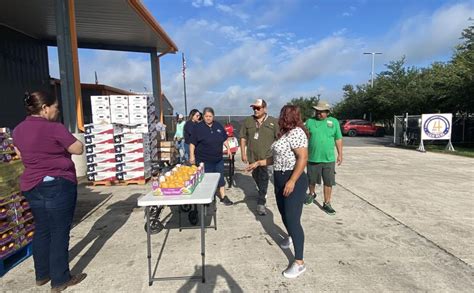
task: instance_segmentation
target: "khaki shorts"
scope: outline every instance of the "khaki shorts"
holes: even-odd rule
[[[325,186],[332,186],[336,185],[335,176],[335,162],[325,163],[319,163],[307,162],[307,173],[310,186],[316,184],[321,185],[321,177]]]

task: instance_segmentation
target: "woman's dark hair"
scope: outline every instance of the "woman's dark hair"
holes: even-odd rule
[[[196,113],[200,113],[199,110],[195,109],[192,109],[190,112],[187,120],[190,121],[191,121],[193,117]]]
[[[213,108],[209,107],[205,107],[202,112],[202,116],[203,115],[208,112],[212,114],[214,116],[215,116]]]
[[[43,106],[43,105],[50,106],[57,102],[57,101],[56,97],[50,95],[44,92],[40,91],[38,91],[31,93],[25,92],[24,103],[26,110],[28,115],[36,115],[40,113]]]
[[[309,136],[308,132],[301,118],[300,110],[298,106],[290,105],[286,105],[281,109],[278,123],[280,128],[278,138],[282,137],[286,133],[299,126],[305,133],[308,138]]]

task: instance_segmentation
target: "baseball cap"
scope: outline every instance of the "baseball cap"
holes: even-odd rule
[[[183,119],[184,118],[183,114],[178,114],[178,119]]]
[[[254,103],[249,106],[252,107],[266,107],[266,103],[265,100],[261,99],[257,99]]]

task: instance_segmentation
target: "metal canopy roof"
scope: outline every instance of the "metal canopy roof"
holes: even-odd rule
[[[78,47],[82,48],[116,50],[144,52],[165,52],[174,53],[179,49],[145,7],[141,4],[140,0],[75,0],[75,10]],[[44,41],[49,45],[56,45],[56,33],[55,0],[17,0],[13,1],[0,1],[0,23],[34,38]]]

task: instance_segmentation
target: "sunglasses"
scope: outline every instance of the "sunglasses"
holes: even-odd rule
[[[252,108],[253,110],[257,110],[258,111],[262,109],[264,107],[253,106]]]

